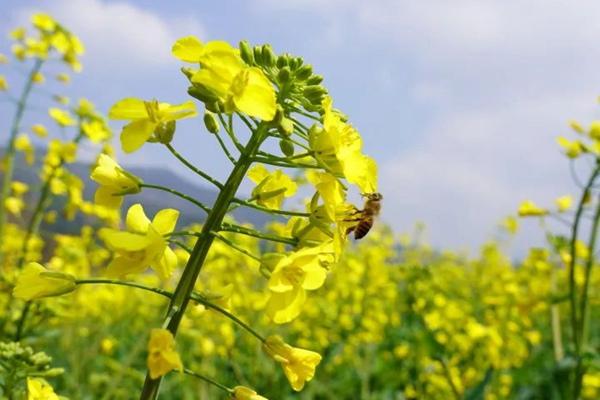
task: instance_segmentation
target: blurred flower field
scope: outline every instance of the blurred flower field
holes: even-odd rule
[[[376,219],[378,206],[387,207],[384,188],[377,185],[377,163],[362,151],[363,140],[346,115],[336,109],[322,78],[300,57],[274,52],[270,45],[252,46],[244,40],[237,46],[219,40],[205,43],[190,35],[173,44],[172,55],[183,63],[179,78],[189,81],[189,90],[172,104],[153,99],[119,98],[106,114],[96,109],[92,99],[71,99],[53,92],[46,104],[52,127],[26,118],[31,92],[46,90],[47,80],[69,85],[70,74],[80,72],[84,43],[48,14],[34,14],[29,26],[11,30],[12,56],[0,55],[0,93],[14,112],[11,130],[3,143],[0,236],[0,398],[5,399],[275,399],[600,399],[599,287],[597,234],[600,214],[597,180],[600,170],[600,122],[571,123],[572,136],[558,138],[569,164],[588,158],[589,176],[581,179],[581,193],[563,196],[547,207],[537,206],[548,199],[515,203],[515,215],[504,218],[495,241],[484,244],[476,256],[428,246],[422,225],[396,233]],[[123,168],[129,154],[148,146],[159,146],[218,193],[213,205],[137,176]],[[202,118],[206,129],[198,140],[217,141],[231,168],[227,180],[219,181],[202,170],[201,160],[187,159],[171,142],[188,118]],[[124,207],[123,198],[145,191],[160,191],[197,205],[198,222],[182,227],[179,211],[165,206],[153,215],[140,204]],[[538,219],[547,239],[546,248],[533,248],[519,261],[508,256],[522,217]],[[234,220],[232,212],[241,207],[267,214],[272,222],[263,228]],[[75,162],[87,162],[96,194],[88,199],[84,194],[85,181],[71,170]],[[15,178],[20,159],[35,173],[36,181],[28,184]],[[7,81],[1,68],[22,69],[22,82]],[[75,233],[60,232],[56,227],[67,220],[76,228]],[[254,187],[246,198],[238,190],[244,179]],[[93,161],[86,160],[77,149],[94,149]],[[550,230],[548,220],[565,225],[561,233]],[[45,156],[37,161],[36,143],[44,143]],[[117,163],[114,138],[126,155]]]

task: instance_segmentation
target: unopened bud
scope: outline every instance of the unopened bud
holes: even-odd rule
[[[240,53],[241,58],[249,65],[253,65],[254,63],[254,58],[253,54],[252,49],[249,44],[248,41],[244,40],[240,41],[239,45]]]
[[[281,150],[283,154],[289,157],[293,156],[295,151],[293,143],[289,140],[285,139],[283,139],[279,141],[279,145]]]
[[[220,128],[219,123],[214,113],[211,112],[207,110],[204,114],[203,118],[206,129],[211,133],[216,134],[219,132]]]
[[[306,86],[303,91],[303,95],[308,98],[322,96],[326,94],[326,91],[322,86],[318,85],[309,85],[311,86]]]
[[[290,136],[293,132],[294,130],[294,126],[293,121],[285,117],[283,117],[279,125],[278,124],[278,129],[280,133],[286,136]]]
[[[280,69],[277,77],[279,82],[283,84],[284,84],[290,81],[291,71],[289,67],[286,66]]]
[[[309,137],[310,138],[312,138],[320,136],[323,132],[323,128],[320,126],[316,124],[313,124],[309,129],[309,133],[308,131]]]
[[[184,75],[191,81],[192,78],[195,73],[195,72],[192,68],[188,67],[182,67],[181,70]]]
[[[308,78],[306,83],[309,85],[319,85],[323,80],[323,76],[321,75],[312,75],[312,76]]]
[[[277,107],[275,116],[271,122],[276,126],[278,126],[281,122],[284,117],[284,111],[282,106],[278,104]]]
[[[305,80],[309,78],[312,74],[312,66],[307,64],[308,65],[304,65],[297,70],[295,75],[298,80]]]
[[[193,97],[201,101],[206,104],[207,103],[214,103],[218,101],[218,99],[210,90],[205,87],[201,85],[193,85],[188,88],[188,94]]]
[[[264,62],[262,52],[262,48],[259,46],[255,46],[253,49],[253,53],[254,59],[256,64],[261,65],[263,65]]]
[[[273,51],[271,46],[267,44],[266,44],[262,46],[262,53],[263,65],[268,66],[274,66],[276,61],[276,57]]]
[[[154,132],[156,138],[158,142],[165,144],[169,144],[173,138],[176,128],[176,121],[172,120],[174,121],[169,121],[162,123],[158,125]]]
[[[298,68],[302,65],[303,61],[300,57],[295,57],[290,59],[289,65],[292,70],[296,70]]]
[[[281,69],[282,68],[288,65],[289,61],[289,54],[285,53],[287,54],[280,55],[277,59],[276,63],[277,67]]]

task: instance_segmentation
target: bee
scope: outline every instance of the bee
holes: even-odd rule
[[[381,201],[384,197],[379,193],[365,193],[361,194],[366,200],[362,210],[355,210],[354,214],[355,218],[348,219],[345,221],[356,221],[357,223],[347,229],[346,234],[354,233],[354,238],[358,240],[366,236],[372,227],[373,226],[375,217],[380,213],[381,207]]]

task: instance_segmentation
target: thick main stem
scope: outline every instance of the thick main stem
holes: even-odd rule
[[[588,311],[588,304],[589,288],[591,273],[595,259],[595,250],[599,224],[600,226],[600,201],[596,207],[593,219],[590,236],[588,244],[589,255],[585,265],[584,280],[580,303],[580,309],[579,313],[580,317],[579,326],[579,350],[576,354],[577,364],[576,364],[574,388],[574,398],[578,399],[582,388],[582,382],[585,371],[583,365],[582,354],[586,346],[589,320]]]
[[[10,133],[9,141],[7,146],[5,155],[3,160],[4,168],[2,182],[2,187],[0,195],[0,240],[4,238],[6,219],[5,201],[9,195],[10,191],[10,186],[14,171],[15,145],[16,137],[19,131],[29,95],[32,89],[34,76],[39,72],[43,63],[42,59],[36,59],[27,81],[24,87],[18,102]],[[2,246],[0,246],[0,262],[3,256]]]
[[[594,171],[591,174],[580,198],[576,212],[571,234],[570,245],[569,280],[569,296],[571,316],[572,339],[576,355],[580,353],[580,345],[578,331],[577,304],[575,273],[577,253],[576,252],[576,247],[579,225],[583,211],[584,205],[589,195],[590,190],[595,180],[600,172],[600,164],[596,164]]]
[[[252,163],[253,158],[267,135],[267,126],[263,123],[253,133],[250,139],[244,148],[237,162],[213,206],[209,214],[176,288],[169,306],[164,325],[175,336],[190,299],[198,276],[214,239],[211,232],[220,230],[222,222],[228,210],[229,206],[237,191],[239,186]],[[158,396],[161,378],[153,379],[147,373],[140,400],[155,400]]]

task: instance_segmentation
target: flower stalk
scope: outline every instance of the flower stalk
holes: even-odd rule
[[[38,74],[44,61],[40,58],[36,59],[28,77],[18,102],[10,133],[7,149],[2,161],[4,164],[2,183],[2,190],[0,194],[0,237],[4,237],[6,218],[5,201],[9,195],[14,171],[15,145],[16,138],[19,131],[21,123],[30,93],[33,86],[35,76]],[[0,262],[3,256],[2,252],[2,248],[0,245]]]
[[[210,232],[221,230],[221,225],[232,201],[243,179],[251,165],[254,156],[267,136],[268,124],[262,123],[252,134],[248,142],[244,148],[209,214],[180,279],[170,302],[164,324],[169,332],[176,336],[182,318],[189,302],[197,279],[215,237]],[[155,400],[158,396],[161,378],[153,379],[147,374],[145,382],[141,393],[140,400]]]

